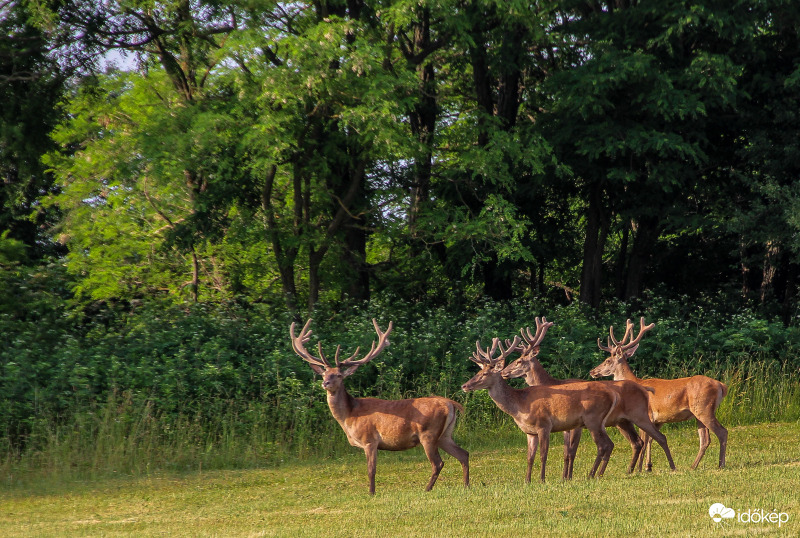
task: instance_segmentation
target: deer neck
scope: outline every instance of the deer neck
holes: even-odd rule
[[[516,416],[519,412],[521,408],[520,401],[520,396],[523,391],[512,387],[499,375],[497,381],[488,388],[489,395],[498,407],[504,412],[512,416]]]
[[[342,386],[332,391],[328,391],[327,396],[327,402],[334,418],[341,424],[351,415],[355,404],[355,399]]]
[[[527,384],[531,386],[542,385],[551,385],[556,384],[557,380],[550,375],[536,358],[532,358],[531,363],[532,367],[528,371],[525,378]]]
[[[614,380],[621,380],[640,381],[638,377],[634,373],[630,367],[625,359],[623,359],[617,363],[617,365],[614,370]]]

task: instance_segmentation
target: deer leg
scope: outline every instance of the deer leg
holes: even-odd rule
[[[640,437],[643,443],[643,448],[639,455],[638,464],[638,472],[641,473],[642,471],[644,461],[646,456],[645,455],[646,449],[648,442],[649,436],[645,431],[640,431]]]
[[[651,450],[652,442],[652,438],[649,434],[645,433],[643,439],[645,446],[645,455],[642,459],[646,459],[646,471],[651,473],[652,469]],[[660,430],[660,426],[655,426],[657,430],[661,431]]]
[[[450,438],[440,439],[439,447],[446,452],[458,460],[462,466],[464,487],[469,487],[469,453],[458,445]]]
[[[652,467],[650,460],[650,448],[653,440],[659,443],[666,455],[671,471],[676,469],[665,435],[660,432],[659,428],[651,423],[648,418],[648,421],[637,424],[644,433],[646,439],[647,447],[648,471],[651,471]]]
[[[565,479],[572,479],[573,473],[574,462],[581,437],[583,429],[581,428],[576,428],[569,433],[569,454],[568,469],[565,470]]]
[[[705,426],[701,420],[697,419],[696,421],[699,440],[699,451],[691,467],[692,469],[696,469],[703,457],[710,443],[709,429]]]
[[[529,434],[527,437],[528,444],[527,459],[527,472],[525,481],[527,485],[531,482],[532,468],[533,466],[538,445],[538,436]]]
[[[547,457],[549,448],[549,441],[550,433],[549,429],[546,431],[542,431],[538,434],[540,445],[541,443],[540,454],[541,467],[540,478],[541,482],[545,482],[546,466]]]
[[[715,417],[710,425],[710,428],[717,437],[720,444],[719,467],[722,470],[725,466],[725,462],[728,434],[727,429],[722,426]]]
[[[720,443],[720,451],[719,468],[725,468],[725,455],[726,451],[728,434],[727,429],[722,426],[713,414],[710,417],[697,418],[698,426],[698,432],[701,436],[700,441],[700,451],[691,469],[696,468],[702,458],[705,451],[710,442],[708,430],[710,429],[717,437]],[[700,432],[701,426],[705,431],[705,440]]]
[[[439,453],[437,444],[428,440],[421,440],[421,443],[426,454],[431,464],[432,470],[432,475],[425,489],[426,492],[431,490],[437,480],[444,463]]]
[[[565,480],[569,478],[570,455],[571,445],[570,439],[571,439],[571,431],[563,431],[564,447],[564,462],[562,474],[562,479]]]
[[[597,446],[597,454],[595,462],[589,475],[591,479],[594,477],[596,472],[598,477],[604,476],[603,475],[613,449],[614,445],[603,426],[590,430],[591,435]]]
[[[364,448],[365,456],[366,454],[369,483],[369,491],[370,495],[375,495],[375,476],[376,472],[377,450],[377,444],[367,444]]]
[[[643,443],[633,424],[627,420],[617,422],[617,428],[623,436],[630,443],[632,450],[632,458],[627,473],[631,474],[635,468],[636,464],[640,457],[643,447]]]

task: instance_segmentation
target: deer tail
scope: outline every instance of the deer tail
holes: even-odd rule
[[[453,400],[448,400],[459,413],[463,414],[465,411],[464,406],[460,403]]]
[[[618,404],[620,400],[620,395],[615,391],[609,391],[613,398],[613,402],[604,418],[602,422],[603,427],[605,428],[606,422]]]

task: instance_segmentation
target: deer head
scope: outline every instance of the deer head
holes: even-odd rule
[[[644,317],[640,317],[640,330],[637,337],[633,340],[633,324],[629,318],[626,323],[626,331],[621,341],[616,340],[613,330],[613,325],[609,329],[609,337],[606,345],[604,346],[598,337],[598,347],[602,350],[607,352],[611,355],[599,365],[590,371],[590,375],[594,378],[607,376],[611,376],[622,367],[623,363],[627,367],[627,360],[635,353],[644,334],[655,326],[653,323],[645,325]]]
[[[471,379],[461,386],[463,391],[467,392],[490,387],[502,378],[502,372],[505,366],[505,360],[512,353],[520,350],[520,338],[516,335],[513,341],[506,340],[506,348],[504,350],[499,338],[493,338],[491,348],[482,349],[479,340],[476,343],[476,350],[470,359],[481,367],[481,370]],[[496,359],[493,356],[499,347],[500,355]]]
[[[370,351],[362,359],[355,359],[361,349],[357,347],[354,353],[343,361],[339,361],[341,346],[337,346],[334,357],[334,365],[331,365],[323,353],[321,342],[318,342],[317,349],[319,357],[312,356],[306,349],[305,345],[310,339],[312,332],[309,328],[312,320],[310,318],[301,330],[299,335],[295,337],[295,322],[290,325],[290,333],[293,349],[302,359],[308,362],[315,373],[320,374],[323,378],[322,385],[325,390],[332,393],[341,388],[343,379],[351,375],[362,365],[372,360],[389,344],[388,336],[393,327],[392,321],[385,332],[381,331],[375,319],[371,320],[379,338],[377,344],[373,341]]]
[[[523,377],[531,370],[532,366],[531,362],[538,356],[540,348],[539,347],[547,331],[555,323],[547,321],[544,317],[541,318],[535,317],[536,331],[535,335],[531,334],[529,327],[520,330],[524,344],[520,344],[521,356],[503,369],[502,374],[504,378],[509,379]]]

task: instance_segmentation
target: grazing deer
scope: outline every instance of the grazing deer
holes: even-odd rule
[[[506,359],[510,353],[519,350],[520,337],[515,337],[513,342],[506,341],[508,348],[504,350],[498,338],[494,338],[491,349],[483,350],[478,340],[472,360],[482,368],[476,375],[461,387],[466,392],[487,388],[491,398],[500,409],[511,416],[520,429],[528,436],[528,462],[526,483],[530,482],[533,463],[537,445],[541,444],[541,481],[545,481],[550,432],[562,432],[586,426],[597,446],[597,456],[589,476],[594,477],[596,472],[602,477],[614,446],[603,425],[619,401],[619,395],[598,383],[586,382],[553,387],[539,386],[516,389],[509,386],[502,375]],[[494,352],[500,348],[500,357],[493,358]]]
[[[327,401],[332,414],[344,431],[350,444],[364,450],[367,460],[370,494],[374,494],[377,450],[401,451],[421,445],[432,466],[432,474],[424,491],[431,491],[444,464],[438,450],[440,448],[458,460],[462,464],[464,485],[469,487],[469,454],[453,441],[452,436],[458,411],[463,412],[463,406],[455,401],[438,396],[398,400],[385,400],[373,398],[354,398],[344,389],[343,380],[355,372],[358,367],[372,360],[389,344],[388,336],[393,326],[391,321],[386,331],[382,332],[373,318],[373,324],[379,338],[377,345],[374,341],[369,352],[363,358],[356,360],[359,348],[347,359],[339,361],[341,346],[337,346],[334,358],[336,363],[332,367],[323,354],[321,343],[318,343],[318,357],[313,356],[304,348],[311,335],[310,318],[296,337],[294,323],[290,324],[290,332],[293,349],[301,358],[309,363],[314,371],[323,377],[322,386],[327,392]]]
[[[616,426],[631,445],[633,453],[628,473],[633,471],[642,451],[643,443],[634,427],[636,425],[655,439],[665,451],[671,468],[676,469],[664,435],[656,429],[649,416],[649,392],[655,392],[652,388],[643,386],[633,381],[598,381],[619,394],[620,401],[606,421],[605,426]],[[551,376],[538,361],[539,347],[547,331],[554,323],[536,317],[536,334],[532,335],[528,327],[521,330],[522,338],[525,344],[521,346],[522,355],[506,367],[502,373],[505,379],[524,377],[528,386],[555,386],[586,381],[579,379],[560,380]],[[565,454],[565,474],[571,475],[575,456],[582,432],[581,427],[569,432],[564,432]]]
[[[714,432],[720,442],[719,468],[724,468],[727,442],[727,430],[718,421],[715,414],[722,400],[728,392],[726,385],[714,379],[700,375],[676,379],[639,379],[630,368],[627,361],[636,351],[643,335],[654,327],[652,323],[646,326],[642,316],[638,336],[633,340],[633,323],[628,319],[625,335],[620,343],[613,335],[613,325],[609,330],[608,346],[604,346],[598,337],[598,347],[611,355],[589,373],[593,377],[613,376],[615,380],[630,380],[655,390],[650,397],[651,418],[656,428],[660,429],[663,424],[686,421],[692,418],[696,418],[700,444],[699,451],[693,464],[692,469],[697,467],[709,445],[709,429]],[[650,451],[651,439],[646,434],[644,441],[646,447],[647,471],[653,470]],[[638,466],[641,471],[643,457]]]

